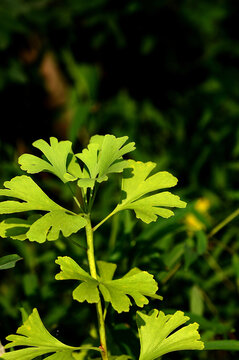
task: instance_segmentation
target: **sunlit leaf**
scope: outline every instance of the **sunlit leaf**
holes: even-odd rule
[[[56,210],[60,210],[64,209],[49,198],[33,180],[29,177],[25,175],[17,176],[10,180],[5,182],[4,185],[6,189],[0,189],[0,196],[5,196],[18,199],[19,201],[12,200],[4,201],[0,202],[0,214],[7,214],[20,212],[32,210],[40,210],[47,211]]]
[[[13,238],[21,240],[27,238],[31,241],[36,241],[41,243],[47,240],[56,240],[59,236],[60,230],[66,238],[85,226],[86,221],[82,216],[75,214],[60,206],[50,199],[30,177],[24,175],[22,176],[18,176],[4,183],[5,189],[0,189],[0,196],[6,196],[18,199],[18,201],[14,200],[9,200],[0,202],[0,214],[8,214],[32,210],[40,210],[48,212],[44,216],[39,215],[33,223],[25,221],[18,221],[15,219],[4,220],[0,225],[0,232],[2,237],[12,236],[10,235],[13,234]],[[16,224],[16,229],[21,232],[19,233],[14,232],[11,222]],[[30,225],[29,230],[25,233],[25,229]],[[22,233],[20,228],[22,227]]]
[[[202,350],[204,347],[203,341],[200,341],[200,336],[197,330],[199,325],[196,323],[190,324],[179,329],[178,328],[191,318],[184,316],[184,312],[178,311],[172,315],[166,315],[161,311],[155,309],[148,314],[148,315],[141,312],[137,312],[137,324],[139,332],[140,342],[140,347],[141,347],[139,360],[152,360],[157,359],[163,355],[174,351],[185,350]]]
[[[42,151],[47,160],[38,157],[31,154],[24,154],[20,156],[18,160],[22,170],[24,170],[32,174],[37,173],[43,171],[47,171],[52,173],[59,177],[64,183],[67,181],[64,176],[66,172],[66,167],[68,155],[70,154],[71,150],[72,143],[69,141],[59,141],[54,137],[50,137],[50,145],[45,141],[41,139],[34,142],[32,145]]]
[[[85,271],[70,257],[65,256],[63,257],[58,257],[55,262],[60,266],[61,272],[56,275],[56,280],[69,280],[73,279],[83,281],[73,292],[73,298],[80,302],[86,301],[89,303],[97,303],[99,300],[99,292],[97,288],[98,284],[97,280],[94,279]]]
[[[120,279],[112,280],[112,278],[116,269],[116,265],[111,263],[100,261],[97,263],[99,271],[98,280],[94,279],[87,273],[72,259],[68,257],[58,257],[56,263],[60,265],[61,269],[60,273],[56,275],[56,280],[75,279],[83,281],[73,292],[73,298],[80,302],[86,301],[90,303],[97,303],[99,300],[99,289],[102,294],[106,302],[110,302],[117,312],[128,311],[131,304],[129,296],[133,298],[137,306],[142,307],[149,302],[146,296],[147,296],[162,300],[162,297],[156,294],[158,286],[152,275],[146,272],[135,268],[131,270],[124,276]]]
[[[42,216],[38,214],[37,214],[30,216],[27,220],[19,218],[8,218],[4,220],[0,223],[0,236],[3,238],[9,237],[15,240],[22,240],[22,241],[27,239],[27,235],[26,235],[29,230],[30,226],[38,219]]]
[[[98,157],[99,171],[99,176],[100,178],[110,173],[115,172],[120,172],[128,165],[122,160],[122,156],[134,150],[135,150],[135,143],[133,142],[129,143],[125,145],[125,143],[129,138],[126,136],[117,138],[113,135],[106,135],[104,136],[96,135],[91,138],[90,143],[99,145],[99,150],[100,152]],[[116,163],[117,159],[119,161]]]
[[[119,313],[123,311],[129,311],[129,308],[132,304],[128,295],[133,298],[137,306],[142,307],[149,302],[146,296],[151,296],[158,299],[162,300],[162,297],[156,295],[157,289],[158,291],[158,286],[152,275],[145,271],[142,271],[135,267],[120,279],[112,280],[105,278],[105,273],[107,273],[108,263],[102,262],[97,262],[101,264],[99,268],[100,281],[99,288],[106,302],[110,302],[115,310]]]
[[[157,216],[167,218],[173,215],[173,211],[167,208],[176,207],[183,208],[187,205],[185,202],[181,201],[179,197],[167,191],[162,192],[158,192],[158,190],[175,186],[177,183],[177,179],[172,175],[165,171],[159,172],[149,177],[150,172],[155,168],[156,164],[149,162],[145,163],[128,160],[128,166],[123,175],[122,186],[123,198],[121,203],[116,208],[114,212],[117,212],[126,209],[131,209],[135,211],[136,217],[147,223],[157,220]]]
[[[10,254],[12,255],[7,255],[0,258],[0,270],[8,269],[11,268],[15,267],[16,262],[23,259],[18,255],[16,254]]]
[[[11,352],[7,352],[1,356],[2,359],[7,360],[30,360],[34,359],[38,356],[46,354],[55,353],[45,358],[52,360],[73,360],[72,353],[75,351],[83,349],[85,350],[85,347],[74,347],[66,345],[51,335],[44,326],[41,320],[37,309],[34,309],[32,313],[24,323],[21,327],[18,328],[16,335],[9,335],[6,339],[10,342],[5,346],[5,350],[6,349],[14,347],[23,346],[25,347],[23,349],[17,350]],[[100,351],[98,348],[90,347],[88,349]]]
[[[110,173],[118,173],[122,172],[124,168],[128,167],[128,162],[121,157],[135,149],[134,143],[129,143],[125,145],[126,141],[128,140],[128,136],[117,138],[112,135],[104,135],[106,136],[94,135],[91,139],[89,144],[87,148],[82,151],[82,153],[75,155],[85,164],[85,170],[84,174],[78,182],[79,187],[93,187],[96,181],[101,182],[107,180]]]

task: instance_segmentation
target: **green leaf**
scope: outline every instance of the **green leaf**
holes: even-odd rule
[[[155,168],[156,164],[151,162],[144,163],[131,160],[128,160],[128,165],[126,170],[124,171],[122,183],[122,190],[124,198],[114,211],[115,212],[127,209],[131,209],[135,211],[136,217],[147,223],[157,220],[157,216],[167,218],[173,215],[175,213],[165,207],[176,207],[183,208],[187,205],[185,202],[181,201],[179,197],[168,192],[154,193],[157,191],[166,188],[174,187],[177,183],[177,179],[169,173],[165,171],[157,173],[149,177],[150,172]]]
[[[69,141],[59,141],[54,137],[50,137],[50,145],[45,141],[41,139],[34,142],[32,145],[42,151],[45,156],[47,160],[43,160],[43,159],[33,155],[29,154],[24,154],[20,156],[18,161],[22,170],[24,170],[31,174],[40,173],[38,172],[45,171],[50,172],[54,174],[61,179],[64,183],[67,181],[64,176],[66,172],[66,167],[68,155],[71,153],[71,149],[72,143]]]
[[[123,311],[128,312],[131,302],[129,296],[133,298],[137,306],[142,307],[149,302],[146,296],[147,296],[162,300],[162,297],[156,294],[158,286],[152,275],[146,272],[135,268],[131,270],[124,276],[120,279],[112,280],[112,278],[116,269],[116,264],[108,263],[101,261],[97,262],[99,273],[98,280],[94,279],[86,272],[72,259],[68,257],[58,257],[56,263],[60,265],[61,269],[60,273],[56,275],[56,280],[75,279],[79,280],[83,282],[73,291],[73,298],[80,302],[86,301],[90,303],[97,303],[99,300],[99,289],[102,294],[106,302],[110,302],[115,310],[119,313]]]
[[[197,253],[200,255],[204,254],[206,252],[208,245],[208,239],[204,231],[202,230],[198,230],[200,231],[196,231],[197,245]]]
[[[203,296],[201,289],[197,286],[195,285],[191,287],[190,294],[190,312],[192,312],[194,314],[202,316],[203,314],[204,307]]]
[[[60,230],[66,238],[85,226],[86,221],[82,216],[75,214],[60,206],[50,199],[30,177],[24,175],[22,176],[18,176],[4,183],[5,189],[0,189],[0,196],[6,196],[20,200],[21,201],[9,200],[0,202],[0,214],[8,214],[32,210],[40,210],[48,212],[43,216],[37,217],[37,220],[29,224],[25,220],[18,221],[15,219],[4,220],[0,225],[0,232],[2,237],[11,236],[12,233],[14,238],[21,240],[27,238],[31,241],[36,241],[40,243],[48,240],[52,241],[58,239]],[[22,227],[22,232],[18,233],[14,232],[14,222],[19,232],[19,227]],[[30,225],[29,230],[24,234],[24,230]]]
[[[64,174],[64,179],[65,177],[66,181],[74,181],[80,178],[88,176],[86,172],[86,176],[82,170],[75,155],[74,154],[70,154],[69,157],[69,163],[67,169],[68,172]]]
[[[23,258],[16,254],[11,254],[13,255],[7,255],[0,258],[0,270],[9,269],[15,267],[16,262],[23,259]]]
[[[44,242],[46,240],[53,241],[58,239],[61,231],[64,237],[69,237],[72,233],[76,233],[79,230],[85,226],[86,222],[84,218],[79,215],[73,214],[73,215],[61,210],[55,210],[57,211],[52,211],[43,216],[32,224],[29,231],[27,232],[27,236],[30,241],[36,241],[40,243]]]
[[[27,235],[26,234],[33,223],[36,220],[41,216],[36,214],[31,216],[26,220],[17,218],[8,218],[4,220],[0,223],[0,236],[4,238],[9,237],[15,240],[22,240],[22,241],[27,239]]]
[[[85,170],[84,174],[78,182],[79,187],[93,187],[96,181],[100,183],[107,180],[110,173],[118,173],[122,172],[124,168],[128,167],[128,162],[121,157],[135,149],[135,143],[132,142],[124,145],[128,138],[127,136],[118,138],[112,135],[107,135],[103,136],[97,135],[92,137],[88,146],[88,148],[83,150],[82,153],[76,155],[85,165]]]
[[[129,311],[129,308],[132,304],[128,295],[133,298],[137,306],[142,307],[150,302],[145,296],[153,297],[162,300],[161,296],[156,295],[157,289],[158,291],[158,286],[152,275],[145,271],[142,271],[135,267],[120,279],[114,280],[108,280],[104,278],[105,268],[107,268],[108,264],[104,262],[100,262],[101,264],[100,269],[99,267],[100,281],[99,288],[106,302],[110,302],[115,310],[120,313],[124,311]]]
[[[17,176],[10,180],[5,182],[4,185],[6,189],[0,189],[0,196],[5,196],[19,199],[21,201],[12,201],[14,200],[2,201],[0,204],[0,214],[7,214],[26,211],[33,210],[40,210],[45,211],[60,210],[64,209],[49,198],[33,180],[29,177],[25,175]]]
[[[239,351],[239,341],[237,340],[218,340],[214,341],[207,341],[204,343],[205,347],[205,350],[220,350],[235,351]]]
[[[94,279],[85,271],[70,257],[65,256],[63,257],[58,257],[56,261],[55,260],[56,264],[60,265],[61,270],[62,271],[55,276],[56,280],[71,280],[73,279],[83,281],[73,292],[73,299],[78,300],[76,301],[82,302],[86,301],[89,303],[95,303],[99,302],[99,292],[97,288],[98,282]]]
[[[133,142],[124,145],[128,138],[127,136],[117,138],[113,135],[106,135],[104,136],[96,135],[91,138],[90,143],[99,145],[99,154],[98,159],[99,173],[99,177],[104,177],[106,174],[114,172],[118,173],[123,171],[123,170],[127,164],[122,160],[122,156],[134,150],[135,150],[135,143]]]
[[[32,313],[24,323],[17,331],[17,335],[8,335],[7,340],[11,342],[5,346],[5,350],[6,349],[19,346],[24,346],[25,348],[17,350],[3,354],[1,358],[5,360],[32,360],[38,356],[50,353],[55,353],[45,358],[52,360],[70,360],[74,359],[71,354],[75,351],[83,349],[85,350],[85,347],[74,347],[66,345],[51,335],[44,326],[41,320],[37,309],[34,309]],[[100,351],[99,348],[89,347],[89,349],[94,350]]]
[[[141,350],[139,360],[152,360],[157,359],[163,355],[174,351],[185,350],[202,350],[204,347],[203,341],[200,341],[200,336],[197,330],[199,325],[196,323],[190,324],[177,330],[175,330],[191,318],[184,316],[184,312],[178,311],[172,315],[166,315],[161,311],[155,309],[148,314],[148,315],[141,312],[137,312],[137,324],[139,333]]]

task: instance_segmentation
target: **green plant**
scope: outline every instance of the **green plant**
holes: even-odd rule
[[[41,139],[32,144],[43,152],[43,158],[28,154],[20,155],[19,162],[21,169],[31,174],[46,171],[55,175],[70,189],[77,208],[76,212],[71,211],[51,200],[35,182],[27,175],[16,176],[11,180],[4,183],[5,189],[0,190],[0,196],[14,198],[0,203],[0,214],[30,212],[29,218],[5,218],[0,225],[0,235],[22,241],[26,239],[40,243],[56,240],[62,235],[66,238],[85,228],[89,271],[84,270],[76,261],[67,256],[59,256],[55,262],[60,266],[60,271],[56,276],[56,280],[77,280],[81,283],[72,292],[73,299],[81,303],[86,301],[90,304],[96,304],[100,345],[96,347],[91,344],[74,347],[63,344],[46,330],[36,308],[17,331],[17,335],[11,335],[6,338],[10,341],[4,348],[24,347],[19,350],[13,350],[2,355],[2,359],[11,360],[30,360],[43,355],[50,360],[59,360],[82,359],[82,352],[94,351],[99,353],[103,360],[113,358],[128,359],[130,354],[111,354],[111,350],[107,348],[105,321],[109,305],[118,313],[129,311],[132,299],[139,308],[149,303],[148,297],[158,300],[162,300],[161,296],[157,294],[158,286],[152,275],[137,268],[133,268],[120,279],[113,279],[117,264],[95,260],[94,243],[94,234],[103,223],[117,213],[127,210],[133,210],[138,218],[147,224],[157,220],[158,215],[166,219],[173,215],[172,207],[184,208],[186,204],[177,195],[161,190],[175,186],[178,180],[166,171],[151,174],[156,164],[149,162],[145,163],[132,160],[126,160],[122,157],[135,149],[134,143],[127,143],[128,136],[117,138],[113,135],[95,136],[91,138],[88,147],[78,154],[72,153],[71,141],[59,141],[52,137],[49,144]],[[136,318],[140,342],[140,360],[154,360],[167,353],[178,350],[201,350],[204,346],[197,330],[199,325],[195,323],[180,328],[189,318],[180,311],[167,315],[156,309],[148,313],[137,311]],[[114,210],[96,225],[92,227],[91,220],[92,208],[101,183],[108,180],[108,176],[113,173],[122,173],[121,198]],[[45,212],[36,214],[31,211]]]

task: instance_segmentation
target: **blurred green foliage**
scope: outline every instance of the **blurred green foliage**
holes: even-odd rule
[[[0,0],[0,98],[2,125],[0,139],[1,183],[20,172],[16,158],[30,148],[30,144],[41,137],[47,140],[50,135],[70,139],[78,152],[87,144],[90,135],[112,133],[117,136],[128,135],[138,146],[134,158],[158,162],[158,169],[170,171],[179,178],[180,196],[189,203],[186,209],[178,211],[171,220],[159,220],[151,226],[140,225],[127,214],[115,217],[111,223],[102,227],[102,235],[97,234],[96,246],[99,257],[119,263],[119,273],[124,273],[134,265],[154,273],[164,296],[163,311],[181,308],[198,322],[204,339],[238,339],[238,293],[239,279],[238,238],[239,228],[237,218],[213,236],[208,236],[213,227],[238,208],[239,192],[238,181],[239,159],[239,65],[238,2],[231,0],[201,0],[159,1],[67,0]],[[1,272],[0,293],[0,339],[13,332],[21,321],[20,308],[28,312],[37,306],[43,315],[45,322],[60,339],[77,344],[84,340],[87,329],[95,339],[94,314],[87,306],[71,303],[71,287],[66,284],[57,284],[53,277],[56,272],[55,258],[60,255],[75,256],[85,267],[84,238],[80,235],[83,249],[74,245],[74,235],[70,244],[63,239],[54,244],[40,245],[1,239],[0,256],[16,253],[25,258],[15,268]],[[129,349],[136,346],[135,324],[125,314],[117,316],[111,314],[108,323],[114,330],[111,341],[112,346],[134,356]],[[94,214],[96,222],[111,210],[116,202],[118,184],[112,180],[112,185],[102,190]],[[237,359],[237,353],[220,351],[216,352],[182,353],[180,359]],[[47,175],[37,179],[44,188],[67,203],[71,197],[52,178]]]

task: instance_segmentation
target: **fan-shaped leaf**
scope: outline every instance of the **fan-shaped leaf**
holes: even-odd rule
[[[74,351],[86,349],[85,347],[74,347],[66,345],[51,335],[44,326],[41,320],[37,309],[34,309],[32,313],[24,323],[22,326],[18,328],[16,335],[9,335],[6,340],[11,341],[5,347],[5,349],[20,346],[26,347],[22,349],[4,353],[1,358],[5,360],[32,360],[38,356],[50,353],[55,353],[45,359],[69,360],[73,360],[72,354]],[[89,347],[89,349],[100,351],[100,348]]]
[[[54,137],[50,137],[50,145],[45,141],[41,139],[34,142],[32,145],[42,151],[45,156],[47,161],[31,154],[24,154],[19,157],[19,163],[22,169],[32,174],[37,173],[43,171],[47,171],[52,173],[59,177],[64,183],[67,181],[65,177],[67,160],[68,156],[71,152],[71,148],[72,144],[70,141],[59,141]]]
[[[73,298],[78,301],[81,302],[87,301],[89,303],[97,303],[99,300],[99,292],[97,288],[98,282],[94,279],[85,271],[70,257],[65,256],[63,257],[58,257],[55,262],[60,266],[61,272],[56,275],[56,280],[69,280],[73,279],[83,281],[73,292]]]
[[[27,220],[18,218],[8,218],[4,220],[0,223],[0,237],[5,238],[9,237],[16,240],[20,240],[22,241],[27,239],[27,235],[26,235],[29,230],[30,226],[38,219],[42,216],[39,214],[34,214],[36,215],[31,215]]]
[[[12,219],[4,220],[0,225],[0,232],[2,237],[11,236],[16,239],[23,240],[27,238],[31,241],[43,242],[47,240],[56,240],[59,236],[60,230],[66,238],[86,225],[86,221],[82,216],[75,214],[60,206],[50,199],[30,177],[24,175],[22,176],[18,176],[9,181],[4,183],[6,189],[0,189],[0,196],[6,196],[18,199],[18,201],[14,200],[9,200],[0,202],[0,214],[8,214],[32,210],[40,210],[48,212],[43,216],[40,215],[34,218],[30,218],[28,221]],[[14,231],[14,221],[16,226]],[[29,228],[27,232],[24,231]]]
[[[88,148],[84,149],[81,153],[75,155],[85,164],[85,171],[82,177],[78,182],[79,187],[89,187],[93,188],[95,181],[100,182],[104,181],[108,179],[108,174],[113,173],[117,173],[122,172],[124,168],[128,166],[128,161],[123,160],[122,156],[134,150],[135,146],[134,142],[124,145],[128,138],[127,136],[118,138],[112,135],[107,135],[103,136],[97,135],[91,138]]]
[[[153,278],[153,276],[146,272],[135,268],[129,271],[122,279],[112,280],[116,268],[115,264],[105,262],[101,261],[97,263],[99,271],[98,280],[94,279],[87,273],[72,259],[68,257],[58,257],[56,263],[60,265],[61,269],[60,273],[56,275],[56,280],[71,279],[77,279],[83,281],[73,292],[73,298],[80,302],[86,301],[90,303],[97,303],[99,300],[99,289],[102,294],[106,302],[110,302],[117,312],[128,311],[131,304],[131,302],[128,296],[131,296],[134,300],[137,306],[142,307],[149,302],[146,296],[153,297],[161,300],[163,298],[156,294],[158,287],[156,282]]]
[[[161,311],[155,309],[147,315],[141,312],[137,312],[137,322],[139,333],[141,349],[139,360],[152,360],[157,359],[163,355],[174,351],[183,350],[202,350],[204,347],[203,341],[200,341],[200,336],[197,330],[199,325],[196,323],[190,324],[177,330],[175,330],[189,320],[189,317],[185,316],[183,312],[179,311],[172,315],[166,315]]]
[[[157,220],[157,216],[167,218],[173,215],[173,212],[166,207],[176,207],[183,208],[187,205],[185,202],[181,201],[179,197],[168,192],[154,193],[157,191],[166,188],[174,187],[177,183],[177,180],[174,176],[167,172],[159,172],[149,177],[150,172],[155,168],[156,164],[149,162],[145,163],[128,160],[128,166],[123,175],[122,186],[122,190],[124,198],[114,211],[114,213],[126,209],[131,209],[135,211],[136,217],[147,223]]]

